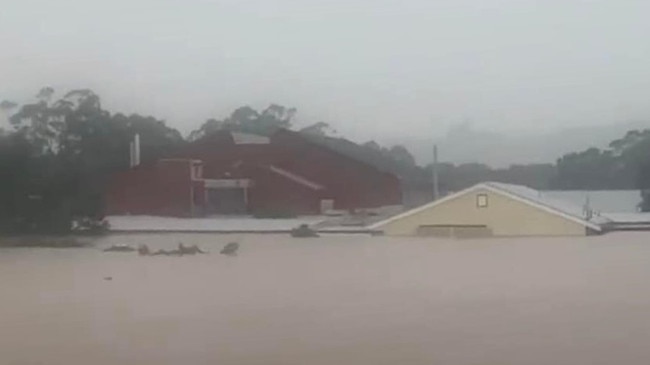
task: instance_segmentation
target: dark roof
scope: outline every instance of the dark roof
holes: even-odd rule
[[[259,159],[269,164],[274,163],[279,163],[278,157],[280,160],[285,146],[277,139],[287,137],[294,141],[299,141],[314,147],[321,148],[355,162],[364,167],[378,172],[398,175],[398,167],[394,160],[378,151],[362,146],[343,138],[309,135],[285,129],[277,129],[270,138],[271,144],[249,144],[239,145],[235,143],[231,131],[223,130],[213,133],[189,144],[185,149],[175,156],[180,157],[188,157],[199,158],[211,149],[216,147],[231,148],[241,155],[246,159]],[[216,155],[214,159],[219,159]]]
[[[276,134],[283,133],[288,134],[306,141],[313,145],[323,148],[357,162],[384,173],[394,173],[393,168],[387,168],[387,165],[394,164],[393,160],[382,155],[380,151],[374,151],[343,138],[310,135],[284,129],[276,131]]]

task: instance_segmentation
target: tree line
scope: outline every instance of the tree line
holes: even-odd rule
[[[35,101],[21,105],[8,101],[1,102],[0,106],[11,124],[10,130],[0,131],[0,233],[67,233],[76,225],[92,225],[102,221],[103,215],[103,193],[110,175],[129,166],[129,144],[134,134],[139,133],[145,137],[142,142],[142,161],[152,161],[183,144],[184,140],[179,132],[166,126],[163,121],[138,115],[112,114],[102,108],[100,98],[90,90],[72,90],[58,99],[53,88],[43,88],[37,95]]]
[[[374,141],[356,143],[335,135],[333,128],[325,122],[318,122],[299,129],[295,124],[296,109],[273,104],[260,111],[247,106],[238,108],[225,118],[207,120],[185,138],[176,130],[155,117],[133,114],[111,113],[102,107],[100,97],[89,89],[73,90],[60,96],[50,87],[39,90],[34,101],[21,104],[5,100],[0,103],[0,109],[12,126],[7,130],[0,130],[0,233],[66,233],[77,227],[96,228],[104,215],[104,190],[111,174],[129,168],[129,144],[136,133],[140,135],[142,164],[151,163],[219,130],[230,130],[270,136],[278,128],[294,129],[314,141],[401,177],[406,205],[415,205],[431,199],[432,165],[420,166],[405,146],[384,146]],[[539,189],[650,189],[650,130],[631,131],[602,150],[594,148],[560,157],[555,164],[514,165],[503,169],[495,169],[483,164],[438,164],[438,174],[442,193],[456,191],[486,180],[516,183]]]

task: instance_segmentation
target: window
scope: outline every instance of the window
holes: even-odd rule
[[[476,206],[479,208],[487,208],[488,206],[488,196],[485,194],[478,194],[476,197]]]

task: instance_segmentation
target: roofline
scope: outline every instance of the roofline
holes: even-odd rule
[[[443,203],[454,199],[472,191],[477,190],[480,184],[479,184],[452,194],[446,196],[442,198],[423,205],[415,208],[378,222],[370,226],[369,229],[376,229],[387,224],[406,217],[419,213],[425,210]]]
[[[517,201],[542,210],[546,212],[563,218],[600,232],[603,229],[599,225],[592,223],[552,207],[533,201],[500,188],[493,186],[488,183],[480,183],[473,186],[424,205],[389,218],[371,225],[368,229],[376,229],[400,219],[410,216],[459,197],[466,194],[477,190],[484,189],[494,193],[502,195]]]
[[[313,190],[323,190],[324,186],[293,172],[283,168],[273,165],[269,165],[268,168],[270,171],[281,176],[294,182],[307,187]]]
[[[602,228],[598,225],[590,222],[582,218],[568,213],[547,205],[534,201],[529,200],[524,197],[518,195],[491,185],[488,183],[483,183],[488,189],[496,193],[500,193],[504,195],[513,199],[529,205],[543,210],[549,213],[557,215],[566,219],[593,229],[601,232]]]
[[[270,138],[279,133],[285,133],[299,138],[308,144],[317,148],[329,151],[329,152],[344,158],[354,163],[381,175],[387,175],[396,179],[399,181],[399,177],[395,174],[391,172],[378,167],[371,163],[369,163],[358,158],[337,150],[329,146],[314,140],[300,132],[284,128],[280,128],[272,134]],[[342,139],[354,144],[356,143],[345,138],[324,136],[324,138],[338,139]]]

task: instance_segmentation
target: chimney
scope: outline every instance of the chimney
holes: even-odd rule
[[[130,142],[129,147],[130,159],[129,164],[131,168],[132,168],[139,165],[140,163],[140,139],[139,134],[135,133],[133,141]]]
[[[141,160],[140,145],[140,138],[138,133],[136,133],[134,139],[134,166],[136,166],[140,165]]]

